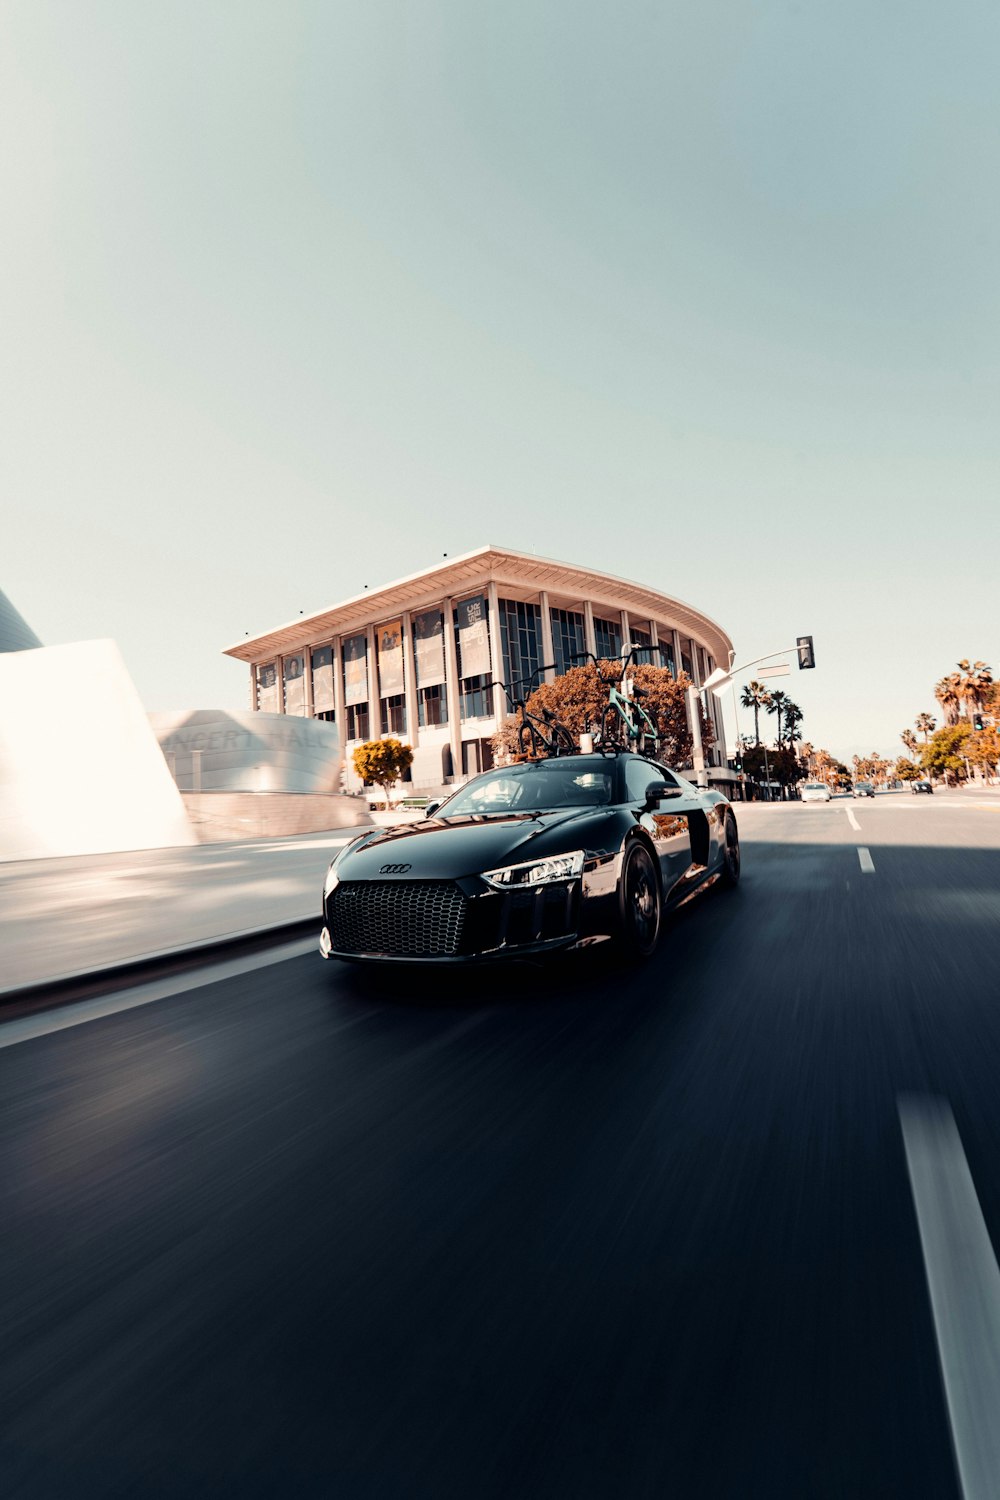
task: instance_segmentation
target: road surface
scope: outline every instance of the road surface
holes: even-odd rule
[[[1000,801],[901,798],[743,809],[744,881],[738,893],[711,892],[675,917],[653,962],[631,975],[591,958],[556,968],[371,977],[305,955],[172,984],[78,1025],[65,1013],[1,1026],[0,1329],[4,1494],[9,1497],[328,1496],[349,1500],[497,1497],[955,1497],[962,1494],[953,1450],[977,1444],[976,1400],[991,1401],[989,1319],[963,1321],[948,1239],[979,1211],[985,1296],[1000,1225]]]

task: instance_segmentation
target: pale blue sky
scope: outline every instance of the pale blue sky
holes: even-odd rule
[[[688,598],[728,628],[742,660],[812,632],[819,668],[781,683],[804,706],[806,737],[837,752],[901,749],[896,738],[960,655],[981,655],[999,671],[1000,398],[1000,12],[983,2],[779,3],[377,3],[0,0],[0,257],[3,543],[0,585],[46,643],[113,635],[149,709],[246,704],[246,669],[219,654],[229,642],[488,541],[602,568]]]

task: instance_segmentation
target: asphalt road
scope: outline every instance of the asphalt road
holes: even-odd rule
[[[449,1497],[958,1497],[936,1327],[900,1121],[900,1096],[948,1101],[989,1233],[1000,1245],[1000,805],[938,798],[744,809],[744,882],[738,893],[711,892],[675,918],[654,961],[628,978],[592,958],[559,969],[369,978],[305,955],[0,1049],[0,1382],[3,1492],[7,1497],[328,1496],[343,1500],[445,1500]]]

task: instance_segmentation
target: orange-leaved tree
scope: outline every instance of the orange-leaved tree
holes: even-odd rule
[[[526,702],[527,711],[541,720],[545,711],[561,722],[575,738],[586,731],[599,735],[618,727],[608,707],[608,687],[601,681],[593,662],[572,668],[552,683],[541,684]],[[660,738],[658,754],[670,764],[683,764],[692,758],[693,741],[687,718],[685,699],[691,680],[683,671],[676,680],[668,669],[647,664],[639,664],[629,668],[628,674],[641,694],[642,706],[656,727]],[[499,758],[516,753],[516,719],[510,718],[494,738],[494,749]],[[704,709],[700,706],[703,747],[707,750],[715,741],[714,729]],[[605,660],[600,663],[600,672],[607,681],[619,680],[621,671],[621,661]]]
[[[412,748],[393,737],[363,743],[353,750],[353,763],[355,771],[365,783],[373,783],[381,787],[385,798],[385,808],[389,811],[391,790],[405,770],[411,765],[413,757]]]

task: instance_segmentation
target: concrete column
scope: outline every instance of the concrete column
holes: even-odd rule
[[[497,728],[501,726],[509,711],[504,690],[498,685],[504,676],[502,650],[502,641],[497,583],[490,579],[487,590],[489,636],[490,644],[493,705]]]
[[[342,652],[341,645],[341,637],[336,637],[332,642],[333,699],[335,722],[338,726],[341,748],[346,743],[346,709],[344,699]]]
[[[679,633],[675,627],[672,631],[673,648],[674,652],[675,670],[678,677],[683,669],[682,664],[682,657]]]
[[[697,785],[707,787],[708,779],[702,739],[699,706],[700,698],[696,688],[691,686],[687,689],[686,698],[688,721],[693,740],[693,751],[692,756]]]
[[[716,757],[716,763],[724,767],[727,762],[725,725],[722,701],[711,690],[707,695],[711,704],[716,729],[718,753]]]
[[[622,641],[622,649],[624,650],[627,645],[631,643],[631,635],[629,617],[627,610],[620,610],[620,625]]]
[[[419,738],[418,707],[413,640],[411,628],[411,614],[407,611],[402,614],[404,691],[404,698],[407,728],[407,737],[411,746],[416,746]]]
[[[368,737],[372,741],[381,738],[382,733],[381,720],[380,690],[378,680],[378,666],[376,653],[375,630],[374,624],[368,624],[367,633],[368,689],[369,728]]]
[[[594,619],[592,603],[588,600],[584,602],[585,646],[586,650],[596,655],[596,639],[594,625]]]
[[[543,665],[547,665],[553,662],[554,652],[551,623],[551,618],[548,593],[544,591],[539,594],[539,600],[541,616]],[[555,674],[554,670],[545,672],[540,680],[547,682],[554,682]]]
[[[283,670],[284,664],[284,660],[283,656],[276,656],[275,659],[277,690],[277,711],[283,715],[285,712],[284,683],[284,675]]]
[[[453,775],[457,780],[462,774],[460,701],[457,656],[455,641],[454,602],[448,597],[443,603],[447,699],[450,737],[453,765]]]
[[[314,701],[312,675],[312,645],[306,645],[303,649],[304,693],[304,700],[305,716],[311,719],[314,715]]]
[[[257,711],[256,674],[256,665],[250,664],[250,701],[249,706],[251,711]]]

